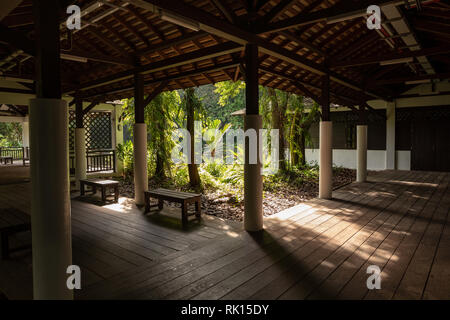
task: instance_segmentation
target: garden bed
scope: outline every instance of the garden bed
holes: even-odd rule
[[[265,216],[274,214],[318,196],[318,169],[311,169],[308,171],[290,172],[287,174],[265,177],[264,178],[263,208]],[[202,209],[204,213],[231,220],[238,221],[242,221],[244,213],[243,192],[241,188],[231,186],[227,191],[206,186],[202,192]],[[356,170],[341,168],[334,168],[333,181],[333,188],[337,188],[354,181],[356,177]],[[188,185],[184,186],[176,186],[168,179],[163,182],[157,182],[153,179],[149,179],[149,189],[160,187],[185,191],[192,191]],[[134,198],[134,187],[131,179],[120,179],[120,194],[125,197]],[[176,204],[168,204],[172,206],[176,206]]]

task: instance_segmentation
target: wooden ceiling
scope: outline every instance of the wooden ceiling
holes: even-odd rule
[[[445,1],[421,1],[419,7],[412,2],[406,7],[404,1],[324,0],[274,0],[270,1],[252,0],[137,0],[123,1],[119,0],[101,1],[83,0],[73,1],[61,0],[61,73],[63,93],[82,97],[87,101],[105,101],[133,96],[133,73],[140,72],[144,74],[145,91],[148,95],[156,89],[171,90],[230,80],[244,79],[245,71],[243,60],[245,42],[259,44],[260,84],[320,99],[323,74],[329,74],[331,101],[345,105],[356,105],[365,100],[376,98],[391,99],[407,88],[405,81],[450,78],[450,60],[448,56],[450,43],[450,5]],[[25,79],[34,79],[34,30],[31,0],[15,1],[19,4],[0,21],[0,71],[3,76]],[[395,3],[402,20],[410,28],[407,35],[397,33],[392,24],[400,20],[388,21],[381,30],[368,30],[365,17],[349,19],[334,23],[326,22],[328,18],[366,8],[370,4],[385,5]],[[82,10],[82,29],[69,32],[64,23],[68,16],[64,9],[71,4],[78,4]],[[174,15],[186,23],[200,27],[196,31],[161,18],[161,12]],[[413,57],[410,63],[379,65],[381,61]],[[418,45],[407,45],[404,37],[411,35]],[[33,90],[33,83],[23,83],[28,87]]]

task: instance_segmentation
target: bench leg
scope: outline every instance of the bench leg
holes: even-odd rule
[[[164,201],[162,199],[158,199],[158,209],[161,210],[163,209],[163,205]]]
[[[9,257],[9,242],[8,235],[4,233],[2,233],[1,236],[1,243],[2,259],[8,259]]]
[[[107,188],[103,187],[101,189],[101,196],[102,202],[106,202],[106,191],[105,189]]]
[[[195,208],[196,212],[195,216],[200,219],[201,215],[201,204],[200,200],[199,200],[195,202]]]
[[[85,186],[83,182],[80,182],[80,195],[83,196],[85,195]]]
[[[182,204],[182,226],[185,227],[187,226],[188,220],[188,211],[187,204],[188,203],[184,202]]]
[[[150,212],[150,197],[148,195],[144,194],[145,205],[145,209],[144,214]]]
[[[115,188],[114,186],[114,198],[116,203],[118,203],[119,197],[119,189],[117,185]]]

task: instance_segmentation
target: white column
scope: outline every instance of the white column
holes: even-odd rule
[[[24,119],[22,123],[22,145],[24,148],[29,147],[29,119],[28,117],[24,117]]]
[[[30,148],[31,156],[30,160],[32,188],[31,205],[33,272],[33,290],[35,299],[73,299],[73,292],[66,287],[67,275],[67,267],[72,264],[71,237],[71,213],[69,189],[68,126],[68,110],[66,101],[57,99],[31,99],[30,104]]]
[[[367,133],[368,129],[367,125],[358,125],[357,128],[357,182],[362,182],[366,181],[367,173]]]
[[[320,121],[320,148],[319,171],[319,198],[324,199],[332,199],[332,121]]]
[[[80,179],[86,179],[87,164],[86,157],[85,131],[85,128],[75,128],[75,175],[76,187],[79,191],[80,183]]]
[[[387,117],[386,124],[386,169],[395,169],[396,167],[395,163],[396,163],[395,135],[395,124],[396,118],[395,114],[396,106],[395,101],[393,102],[386,102],[386,119]]]
[[[144,191],[148,191],[148,184],[147,161],[147,129],[145,123],[136,123],[134,126],[134,172],[135,194],[135,201],[136,205],[140,206],[145,204],[144,195]]]
[[[262,191],[262,181],[261,168],[262,170],[261,160],[259,155],[261,146],[260,143],[260,137],[259,132],[262,127],[262,115],[244,115],[244,129],[247,133],[247,129],[254,129],[256,134],[256,153],[256,164],[250,164],[249,160],[251,157],[250,152],[251,148],[250,143],[245,143],[244,183],[244,206],[245,210],[244,215],[244,226],[246,231],[259,231],[263,229]]]

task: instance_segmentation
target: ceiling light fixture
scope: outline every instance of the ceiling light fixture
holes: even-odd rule
[[[397,64],[413,62],[413,57],[409,57],[405,58],[396,59],[381,61],[380,64],[380,66],[384,66]]]
[[[88,60],[87,58],[83,57],[76,56],[68,54],[63,53],[60,54],[61,59],[73,61],[78,62],[86,63]]]
[[[406,81],[405,84],[407,85],[422,84],[427,83],[431,83],[431,79],[423,79],[421,80],[416,80]]]

